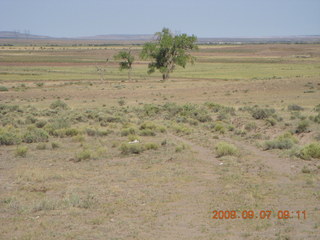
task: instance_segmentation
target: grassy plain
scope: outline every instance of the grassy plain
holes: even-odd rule
[[[147,62],[136,60],[131,81],[127,81],[127,72],[119,72],[117,64],[111,57],[121,49],[130,47],[137,59],[141,46],[101,46],[40,43],[30,43],[11,46],[0,46],[0,141],[0,239],[232,239],[319,239],[320,231],[320,177],[319,146],[320,134],[320,44],[280,44],[201,46],[198,52],[193,53],[197,58],[195,65],[176,70],[168,81],[162,83],[160,74],[146,75]],[[212,219],[214,210],[237,211],[237,219]],[[278,211],[289,210],[292,218],[278,220]],[[252,219],[243,219],[241,213],[251,210],[256,214]],[[271,210],[270,219],[260,219],[259,212]],[[306,211],[306,220],[302,211]]]

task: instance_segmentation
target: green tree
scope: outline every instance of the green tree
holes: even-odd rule
[[[120,68],[120,72],[121,71],[125,69],[128,70],[128,79],[131,80],[132,65],[134,61],[134,57],[131,53],[131,50],[127,50],[129,51],[121,51],[117,54],[114,57],[115,60],[120,60],[119,64]]]
[[[141,59],[152,59],[152,61],[148,66],[148,74],[154,73],[157,68],[162,74],[163,81],[169,78],[169,74],[173,72],[176,66],[177,65],[184,68],[188,62],[194,63],[194,57],[190,55],[190,50],[198,49],[198,46],[196,45],[197,37],[193,35],[189,37],[187,34],[175,35],[167,28],[163,28],[162,32],[155,33],[156,38],[156,42],[145,43],[142,50],[141,55]]]

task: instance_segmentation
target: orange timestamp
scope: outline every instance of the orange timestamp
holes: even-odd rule
[[[262,210],[258,211],[248,210],[239,211],[231,210],[232,211],[224,210],[215,210],[211,213],[213,213],[212,219],[265,219],[269,219],[273,218],[282,219],[290,219],[294,218],[301,219],[305,219],[307,218],[307,214],[306,210],[300,211],[301,210],[296,211],[282,210],[275,211],[267,210]]]

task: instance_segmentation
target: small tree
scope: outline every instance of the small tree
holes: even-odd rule
[[[150,42],[145,44],[141,53],[141,59],[150,59],[154,60],[148,65],[148,74],[154,73],[157,68],[162,74],[163,81],[169,78],[169,74],[173,72],[176,65],[180,66],[184,68],[188,62],[194,63],[194,59],[188,51],[199,48],[196,46],[197,37],[193,35],[188,37],[187,34],[175,35],[167,28],[163,28],[162,32],[155,33],[156,38],[156,42]]]
[[[125,69],[129,70],[128,71],[128,79],[131,80],[131,77],[132,65],[134,61],[134,57],[131,53],[131,50],[127,50],[129,51],[121,51],[116,55],[114,57],[115,60],[123,60],[119,62],[120,70],[121,71]]]

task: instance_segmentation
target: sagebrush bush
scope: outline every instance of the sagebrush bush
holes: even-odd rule
[[[67,128],[69,129],[65,129],[65,135],[69,137],[72,137],[80,134],[81,133],[78,129],[72,128]]]
[[[60,129],[65,129],[70,127],[71,125],[70,121],[66,118],[54,118],[50,123],[45,125],[44,129],[51,135],[54,136],[58,136],[57,132],[56,131]]]
[[[50,104],[50,108],[53,109],[65,109],[63,110],[69,109],[68,105],[64,102],[60,100],[58,100],[54,101],[54,102]]]
[[[145,151],[146,150],[157,150],[159,148],[158,144],[154,143],[148,143],[144,144]]]
[[[60,144],[57,142],[52,142],[51,145],[52,149],[56,149],[60,147]]]
[[[249,131],[254,130],[258,129],[257,128],[257,124],[254,122],[250,122],[245,125],[245,130]]]
[[[126,143],[122,143],[120,147],[120,150],[122,154],[138,154],[142,153],[145,149],[143,145],[140,143],[132,143],[134,144]]]
[[[36,147],[37,150],[45,150],[47,146],[46,145],[45,143],[39,143]]]
[[[43,120],[38,120],[35,125],[36,125],[37,128],[43,128],[47,123],[47,121]]]
[[[301,150],[299,154],[299,155],[302,159],[309,160],[312,158],[315,158],[320,159],[320,143],[315,142],[317,143],[312,143],[304,146]]]
[[[21,138],[17,133],[15,129],[11,127],[7,128],[0,128],[0,145],[12,145],[17,144],[21,142]]]
[[[215,146],[216,154],[217,152],[217,157],[228,156],[232,156],[237,154],[238,152],[238,151],[237,147],[232,144],[230,144],[226,142],[220,142]]]
[[[28,149],[27,146],[17,146],[15,153],[16,156],[22,157],[26,157]]]
[[[144,129],[140,131],[139,130],[139,135],[142,136],[156,136],[156,134],[155,130],[149,129]]]
[[[77,161],[87,160],[91,158],[92,156],[92,152],[90,150],[86,149],[85,149],[80,152],[76,153],[76,157],[75,155]]]
[[[37,128],[30,128],[32,129],[28,129],[26,133],[23,135],[22,140],[23,142],[28,143],[45,142],[47,142],[49,137],[48,133],[45,130]]]
[[[157,125],[155,123],[151,122],[145,122],[140,125],[140,130],[148,129],[155,130],[157,129]]]
[[[267,141],[264,144],[264,148],[265,150],[276,149],[289,149],[293,147],[294,145],[294,144],[298,143],[298,139],[295,137],[289,132],[288,132],[281,135],[277,137],[277,138],[273,140]]]
[[[252,109],[252,117],[254,117],[256,119],[264,119],[274,116],[275,112],[275,109],[267,109],[256,108]]]
[[[222,134],[223,134],[227,131],[226,130],[222,123],[221,122],[217,122],[214,126],[214,131],[218,132]]]
[[[178,133],[185,134],[187,135],[191,133],[193,131],[190,128],[185,125],[181,124],[174,124],[172,127],[175,132]]]
[[[110,134],[111,132],[112,134],[112,130],[107,129],[107,130],[94,129],[90,128],[86,128],[85,130],[88,136],[106,136]],[[126,134],[125,132],[124,134]]]
[[[303,111],[304,109],[304,108],[300,106],[295,104],[292,104],[288,106],[288,110],[291,111]]]
[[[303,120],[299,122],[297,127],[296,129],[296,133],[303,133],[308,131],[309,123],[307,120]]]
[[[129,128],[125,128],[121,130],[121,136],[135,135],[137,131],[135,131],[137,130],[131,127]]]
[[[3,91],[8,91],[8,88],[4,86],[0,86],[0,92]]]

